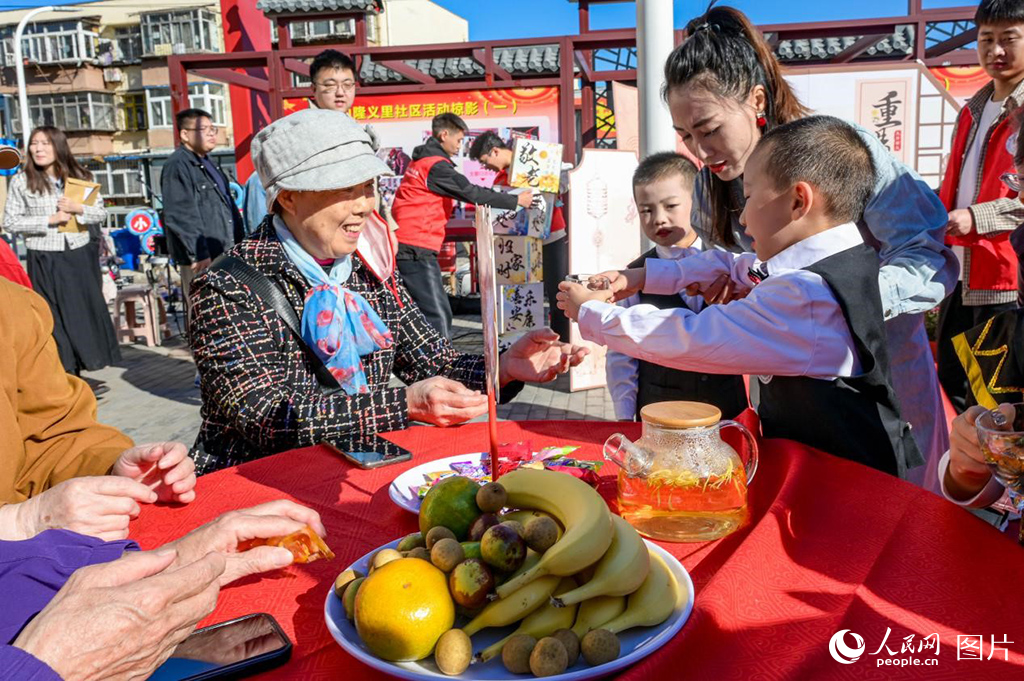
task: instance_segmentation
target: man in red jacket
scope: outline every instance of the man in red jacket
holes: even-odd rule
[[[954,130],[953,145],[939,196],[949,212],[947,240],[961,261],[961,276],[957,288],[941,305],[938,330],[938,373],[940,382],[954,407],[960,412],[967,408],[968,386],[966,377],[952,342],[953,337],[989,320],[1001,312],[1016,307],[1018,292],[1018,260],[1009,236],[1024,220],[1024,207],[1014,191],[1000,181],[1003,174],[1014,171],[1013,159],[1015,128],[1013,115],[1024,103],[1024,4],[1019,0],[984,0],[978,7],[975,20],[978,30],[977,49],[979,62],[992,80],[967,102],[960,113]]]
[[[558,285],[568,273],[568,241],[566,237],[566,225],[562,208],[556,204],[552,212],[550,235],[543,243],[542,254],[545,296],[550,307],[550,327],[557,333],[563,342],[570,342],[570,323],[564,312],[556,306],[555,302],[558,291]],[[497,173],[493,183],[496,186],[509,184],[508,176],[513,160],[513,150],[511,144],[504,142],[494,131],[486,131],[475,139],[469,151],[469,157]]]
[[[399,227],[397,234],[398,240],[397,265],[406,287],[428,322],[446,338],[451,338],[452,312],[443,286],[437,257],[445,237],[445,229],[455,201],[491,206],[505,210],[529,206],[533,198],[530,190],[518,195],[505,194],[472,184],[467,178],[456,170],[452,157],[459,152],[468,126],[459,116],[446,112],[432,119],[432,136],[422,145],[415,148],[412,161],[403,178],[392,204],[392,215]]]

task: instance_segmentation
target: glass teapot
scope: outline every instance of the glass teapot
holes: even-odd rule
[[[747,488],[756,471],[758,460],[757,444],[751,433],[741,424],[731,420],[721,421],[721,411],[712,405],[696,402],[674,401],[649,404],[641,409],[642,438],[635,444],[619,432],[609,437],[604,446],[604,457],[619,466],[617,489],[620,515],[644,535],[654,539],[669,541],[706,541],[720,538],[743,526],[748,521]],[[747,440],[751,456],[746,466],[735,451],[720,438],[720,430],[726,427],[737,427]]]

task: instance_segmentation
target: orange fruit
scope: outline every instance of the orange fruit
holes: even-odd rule
[[[356,595],[355,623],[358,634],[371,653],[382,659],[390,661],[412,661],[425,658],[431,655],[440,636],[454,626],[455,610],[445,574],[427,561],[414,558],[404,558],[389,562],[376,570],[363,581]]]

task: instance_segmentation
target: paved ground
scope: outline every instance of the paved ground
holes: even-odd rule
[[[175,440],[192,444],[200,426],[200,407],[199,390],[194,386],[195,369],[187,348],[177,337],[161,347],[150,348],[140,345],[122,345],[122,365],[82,375],[89,380],[102,382],[110,390],[99,396],[99,421],[119,428],[138,442],[162,440]],[[499,407],[499,418],[511,420],[572,419],[615,419],[606,389],[570,393],[568,375],[543,386],[528,385],[512,403]],[[456,316],[454,323],[455,344],[462,350],[482,352],[482,335],[479,316]]]

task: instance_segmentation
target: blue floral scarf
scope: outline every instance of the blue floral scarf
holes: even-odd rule
[[[273,222],[278,237],[289,259],[300,271],[311,287],[306,296],[301,322],[301,332],[304,340],[316,353],[347,394],[369,393],[366,376],[361,358],[378,350],[389,348],[394,344],[392,335],[379,316],[362,296],[342,286],[352,273],[351,256],[336,259],[329,273],[299,244],[282,220],[276,215]]]

